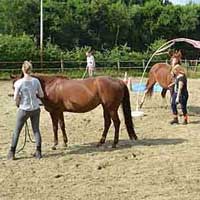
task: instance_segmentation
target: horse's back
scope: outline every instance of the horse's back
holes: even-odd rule
[[[171,74],[171,66],[169,64],[165,63],[158,63],[154,64],[149,72],[149,80],[154,80],[154,81],[159,83],[163,88],[168,88],[168,86],[171,82],[172,81]]]
[[[169,64],[165,63],[157,63],[153,65],[150,71],[150,72],[154,73],[158,73],[159,71],[163,71],[170,72],[171,68],[171,66]]]

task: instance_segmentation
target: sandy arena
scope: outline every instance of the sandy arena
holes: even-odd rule
[[[70,200],[200,200],[200,86],[200,79],[189,80],[189,99],[188,103],[189,117],[189,125],[168,125],[172,117],[169,102],[169,96],[167,97],[168,105],[166,109],[166,102],[162,102],[160,94],[156,93],[151,100],[147,100],[143,109],[145,116],[134,119],[135,127],[139,140],[135,142],[130,141],[124,125],[123,115],[120,108],[121,127],[119,144],[116,149],[112,149],[113,136],[113,127],[110,128],[106,144],[99,148],[96,145],[101,136],[103,128],[103,119],[101,106],[90,112],[82,114],[65,113],[65,120],[69,141],[68,148],[62,147],[62,135],[59,129],[59,145],[57,150],[51,150],[53,143],[53,132],[49,114],[42,108],[40,125],[43,142],[43,159],[37,161],[32,155],[35,149],[34,144],[28,142],[24,150],[15,156],[19,159],[10,162],[6,158],[10,145],[12,133],[15,123],[17,111],[13,99],[7,95],[13,92],[11,81],[0,81],[0,175],[0,200],[59,200],[63,199]],[[134,110],[136,105],[136,93],[131,92],[131,100],[132,110]],[[23,145],[24,137],[24,131],[22,131],[18,145],[18,149]]]

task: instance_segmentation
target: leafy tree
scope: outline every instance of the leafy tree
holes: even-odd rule
[[[20,36],[18,36],[4,35],[0,34],[0,61],[14,61],[33,60],[38,60],[39,56],[39,52],[36,47],[34,39],[24,34]]]

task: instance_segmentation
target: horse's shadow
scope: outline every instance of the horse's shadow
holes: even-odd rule
[[[117,148],[112,148],[112,140],[108,140],[105,144],[100,147],[97,147],[97,143],[91,142],[93,143],[86,143],[82,145],[78,145],[72,146],[68,148],[69,152],[66,154],[84,154],[102,152],[111,152],[130,148],[136,146],[148,146],[167,145],[175,145],[180,144],[188,140],[180,138],[167,139],[169,138],[158,138],[156,139],[144,139],[132,142],[133,141],[127,140],[120,140],[118,145]]]
[[[124,140],[120,140],[118,145],[117,148],[113,148],[111,147],[113,142],[112,140],[107,140],[105,144],[100,147],[97,147],[97,143],[95,142],[88,143],[77,145],[73,145],[66,148],[67,151],[68,152],[59,150],[59,152],[53,152],[53,153],[49,151],[48,153],[46,152],[43,156],[44,158],[59,157],[68,156],[66,155],[72,154],[70,155],[77,154],[92,154],[100,152],[110,152],[119,151],[123,149],[127,149],[131,148],[135,146],[145,146],[174,145],[180,144],[186,142],[184,141],[188,141],[186,139],[178,138],[168,139],[170,138],[158,138],[156,139],[143,139],[136,141]],[[15,159],[17,160],[29,159],[33,158],[33,155],[28,155],[30,156],[20,156]],[[6,160],[6,156],[2,158]]]

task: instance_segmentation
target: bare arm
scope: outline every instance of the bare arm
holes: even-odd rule
[[[44,93],[41,87],[41,84],[39,82],[38,87],[38,92],[37,96],[40,98],[43,98],[44,97]]]
[[[15,87],[14,94],[14,99],[17,107],[19,107],[20,101],[20,88],[19,87]]]
[[[170,84],[169,83],[168,88],[169,88],[173,86],[174,84],[175,86],[175,82],[174,82]]]
[[[181,81],[179,81],[178,86],[178,91],[177,96],[179,97],[181,93],[181,91],[183,87],[183,82]]]

